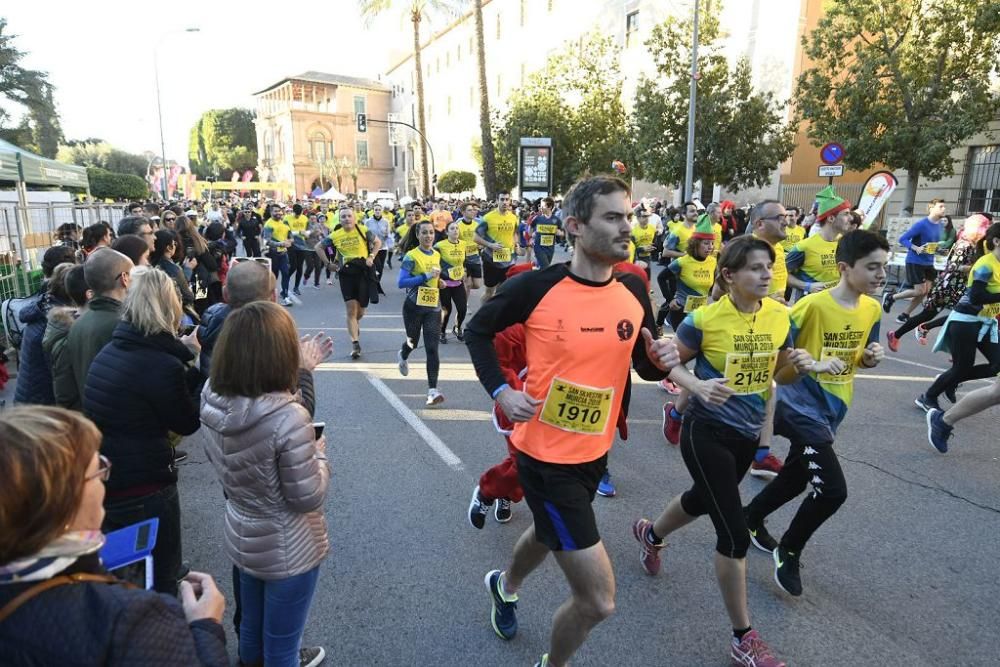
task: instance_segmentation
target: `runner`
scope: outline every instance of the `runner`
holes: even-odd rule
[[[501,192],[497,194],[498,208],[484,215],[474,238],[475,242],[485,250],[482,255],[484,280],[486,288],[481,303],[485,303],[495,294],[496,288],[506,280],[506,270],[514,263],[515,243],[515,235],[519,220],[517,215],[510,210],[511,196],[509,192]]]
[[[337,274],[346,312],[346,326],[352,342],[351,359],[357,359],[361,357],[360,334],[360,322],[369,304],[371,291],[377,287],[373,266],[375,257],[380,247],[380,241],[363,225],[356,223],[354,211],[348,207],[338,210],[339,223],[318,246],[316,250],[326,266],[330,266]]]
[[[554,200],[550,197],[544,197],[540,204],[540,211],[533,219],[534,230],[533,235],[535,264],[540,269],[548,268],[552,261],[556,242],[564,236],[560,220],[554,216]]]
[[[715,563],[716,575],[732,625],[731,657],[734,664],[758,667],[783,666],[751,627],[746,594],[746,552],[750,542],[738,486],[754,458],[765,417],[765,409],[773,378],[780,384],[794,382],[810,369],[814,361],[806,350],[792,349],[789,310],[769,297],[775,251],[763,240],[742,236],[728,244],[719,260],[718,279],[725,282],[728,292],[718,301],[689,314],[675,337],[681,363],[673,367],[669,377],[693,394],[681,431],[681,454],[694,483],[690,490],[672,499],[655,523],[642,518],[633,524],[633,533],[641,546],[641,563],[648,574],[658,574],[664,537],[704,514],[710,514],[717,536]],[[696,358],[695,374],[691,374],[682,364]]]
[[[786,213],[787,227],[785,227],[785,238],[782,242],[782,246],[786,253],[805,238],[806,232],[805,228],[801,224],[804,215],[799,207],[786,207]]]
[[[943,350],[952,353],[952,367],[937,377],[927,391],[915,400],[916,405],[926,411],[933,409],[941,410],[937,398],[947,390],[955,388],[960,383],[974,379],[983,379],[1000,373],[1000,339],[998,335],[998,318],[1000,314],[1000,224],[992,224],[983,239],[984,254],[973,266],[970,272],[966,291],[955,306],[934,346],[934,352]],[[988,363],[975,365],[977,349],[984,355]]]
[[[819,292],[825,289],[839,284],[840,276],[837,267],[836,256],[837,238],[849,229],[851,221],[850,203],[838,196],[832,186],[827,186],[817,194],[818,211],[815,224],[820,226],[819,232],[796,244],[786,255],[786,266],[788,274],[788,284],[806,294]]]
[[[654,226],[650,224],[650,218],[648,210],[640,206],[635,213],[637,224],[632,229],[631,237],[636,249],[636,260],[646,263],[644,270],[648,279],[651,279],[651,271],[650,266],[652,262],[652,255],[654,248],[654,239],[656,234],[656,230]]]
[[[801,382],[778,387],[774,421],[776,433],[790,439],[791,447],[781,471],[745,508],[745,517],[751,541],[757,548],[773,554],[776,583],[789,594],[798,597],[802,592],[799,565],[802,551],[812,534],[838,510],[847,497],[846,482],[833,446],[836,432],[852,402],[854,375],[858,367],[875,368],[885,355],[878,341],[881,316],[879,302],[870,296],[884,287],[889,243],[873,232],[854,230],[840,239],[837,250],[838,267],[842,277],[840,284],[823,292],[804,296],[791,310],[792,336],[795,345],[807,350],[813,358],[820,359]],[[806,496],[779,543],[767,532],[765,518],[798,496],[810,484],[813,490]]]
[[[517,632],[516,607],[521,583],[552,551],[571,585],[571,597],[554,616],[550,648],[538,665],[565,666],[594,626],[614,612],[614,577],[591,506],[613,439],[613,428],[628,393],[630,358],[641,378],[658,380],[678,359],[672,342],[652,339],[653,315],[642,282],[629,274],[614,276],[612,265],[626,258],[630,229],[627,223],[629,188],[617,178],[597,177],[577,182],[564,201],[564,228],[576,246],[571,262],[515,277],[475,314],[466,331],[467,345],[481,383],[515,424],[511,440],[517,449],[518,476],[534,521],[518,541],[509,569],[490,571],[485,578],[492,603],[492,627],[502,639],[512,639]],[[509,387],[500,368],[493,342],[495,334],[519,322],[525,324],[525,357],[530,375],[523,393]]]
[[[942,221],[945,216],[946,208],[944,200],[935,197],[928,205],[928,215],[914,223],[898,240],[899,245],[908,249],[905,264],[906,277],[902,290],[895,294],[888,290],[883,295],[882,305],[884,312],[889,313],[896,299],[912,299],[905,310],[895,320],[901,324],[906,322],[912,312],[923,300],[929,291],[937,273],[934,266],[934,260],[938,245],[941,240],[943,226]]]
[[[447,344],[447,328],[453,304],[456,310],[456,322],[453,332],[457,340],[464,342],[464,332],[462,327],[467,313],[467,296],[464,283],[465,271],[466,243],[459,238],[459,223],[452,221],[446,227],[446,239],[438,242],[434,247],[440,255],[442,274],[440,278],[441,313],[440,324],[440,343]]]
[[[968,393],[946,412],[933,408],[927,412],[928,442],[939,452],[943,454],[948,452],[948,442],[952,435],[954,427],[959,421],[984,411],[995,405],[1000,405],[1000,379],[996,379],[990,386],[981,388]]]
[[[668,226],[669,231],[661,254],[661,260],[670,261],[685,256],[688,241],[699,218],[697,206],[692,202],[686,202],[683,207],[684,215],[682,220]],[[660,270],[656,279],[664,301],[658,310],[656,318],[657,332],[660,333],[669,313],[669,305],[676,290],[675,276],[672,272]]]
[[[469,201],[462,206],[462,217],[458,220],[459,237],[465,244],[466,257],[464,266],[466,271],[465,285],[467,298],[474,290],[481,288],[483,273],[483,266],[480,254],[480,248],[475,239],[478,228],[481,221],[477,219],[478,209],[475,203]]]
[[[270,207],[270,217],[263,226],[263,239],[267,248],[267,255],[271,260],[271,267],[276,279],[280,274],[281,282],[281,289],[280,293],[282,306],[292,306],[293,303],[289,297],[289,268],[288,249],[292,246],[291,229],[282,217],[279,206],[275,204]]]
[[[709,219],[704,215],[687,242],[685,255],[672,261],[667,268],[675,277],[677,287],[669,306],[668,319],[672,329],[676,332],[684,318],[690,313],[707,304],[714,281],[717,260],[714,254],[715,236]]]

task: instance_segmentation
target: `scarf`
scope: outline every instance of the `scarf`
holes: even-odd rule
[[[46,580],[66,570],[82,556],[96,552],[103,546],[106,537],[99,531],[70,531],[60,536],[42,548],[37,553],[0,566],[0,585]]]

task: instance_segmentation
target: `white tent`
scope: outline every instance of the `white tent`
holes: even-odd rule
[[[345,195],[337,191],[336,187],[331,187],[330,189],[317,197],[317,199],[322,200],[328,200],[343,201],[347,199]]]

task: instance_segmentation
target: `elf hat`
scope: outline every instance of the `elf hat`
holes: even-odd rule
[[[848,210],[852,207],[849,202],[838,196],[832,186],[827,186],[817,193],[816,198],[818,206],[817,221],[823,221],[831,217],[844,210]]]
[[[697,239],[708,239],[713,240],[716,238],[711,219],[708,214],[702,214],[698,219],[697,223],[691,236]]]

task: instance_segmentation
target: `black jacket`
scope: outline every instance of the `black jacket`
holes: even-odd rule
[[[114,492],[152,484],[173,484],[177,478],[168,432],[189,436],[200,428],[199,404],[192,394],[200,383],[200,372],[189,365],[195,356],[171,334],[144,336],[129,323],[122,321],[115,329],[110,343],[99,352],[90,367],[85,386],[83,406],[85,414],[95,422],[103,436],[101,451],[114,464],[107,489]]]
[[[198,338],[201,345],[201,350],[199,356],[199,363],[202,374],[207,378],[210,374],[212,354],[223,324],[232,310],[231,306],[227,303],[219,303],[211,306],[204,312],[198,331]]]
[[[171,596],[114,584],[88,582],[60,586],[41,593],[18,608],[0,626],[0,653],[4,665],[15,667],[45,665],[80,667],[95,665],[229,665],[224,631],[220,623],[207,619],[187,623],[180,603]],[[81,558],[62,574],[103,573],[97,558],[91,556]],[[0,586],[0,607],[36,583],[28,582]]]
[[[32,302],[20,311],[19,319],[25,325],[19,354],[18,373],[14,399],[15,403],[28,404],[54,405],[55,401],[50,363],[42,348],[42,342],[47,323],[47,314],[52,307],[64,305],[54,300],[48,293],[41,293],[33,298]]]

